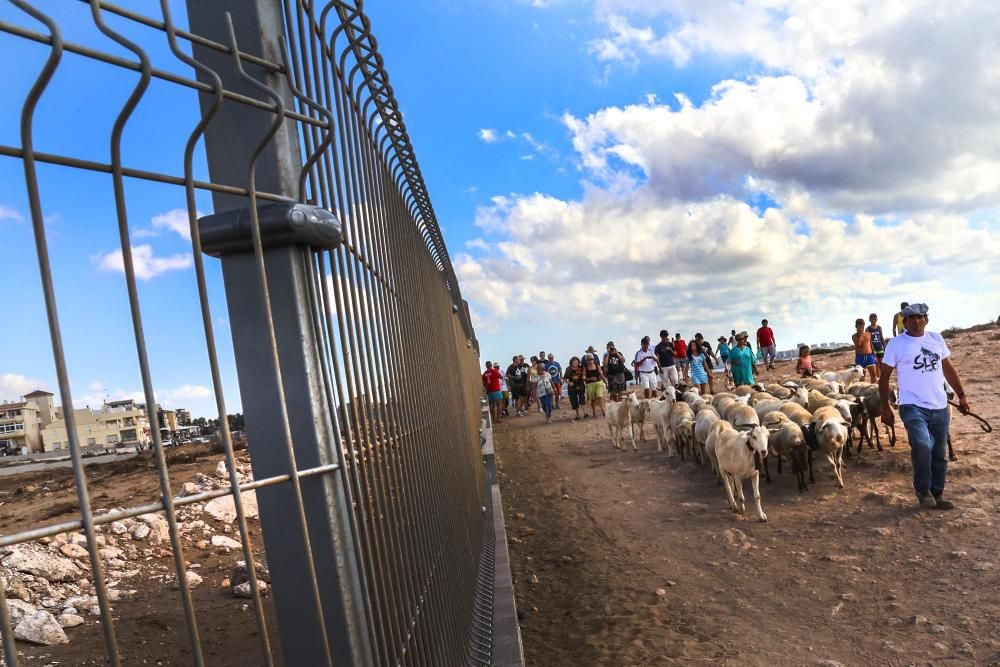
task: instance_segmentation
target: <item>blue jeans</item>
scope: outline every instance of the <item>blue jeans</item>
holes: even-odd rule
[[[544,394],[539,397],[541,406],[544,412],[547,417],[551,417],[552,412],[553,408],[553,395],[549,394]]]
[[[948,408],[936,409],[929,409],[910,404],[899,405],[899,413],[905,427],[911,449],[911,458],[914,470],[914,488],[919,495],[930,491],[933,495],[942,495],[945,486],[947,466],[947,444],[950,422]]]

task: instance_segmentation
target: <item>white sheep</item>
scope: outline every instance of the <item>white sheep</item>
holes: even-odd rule
[[[745,512],[745,499],[743,491],[743,480],[749,478],[751,481],[757,518],[766,523],[767,518],[761,507],[759,484],[759,472],[763,467],[767,456],[769,435],[767,430],[757,424],[749,430],[737,431],[731,427],[712,427],[710,438],[713,442],[713,452],[718,465],[727,499],[733,510],[741,514]]]
[[[856,382],[863,380],[865,377],[865,370],[862,366],[855,365],[848,369],[840,371],[828,371],[820,373],[820,378],[828,382],[838,382],[845,388]]]
[[[778,411],[780,408],[786,401],[778,399],[772,399],[768,400],[758,401],[753,407],[762,423],[767,414]]]
[[[644,423],[646,415],[650,408],[650,401],[647,399],[632,401],[631,398],[636,398],[635,394],[631,394],[628,402],[629,406],[630,419],[631,423],[630,426],[634,434],[635,425],[639,424],[639,440],[644,442]]]
[[[676,402],[670,416],[670,432],[672,441],[682,460],[685,458],[684,453],[686,449],[690,449],[695,455],[693,444],[694,435],[695,415],[690,406],[683,402]]]
[[[760,425],[760,420],[755,409],[749,406],[736,403],[730,406],[722,416],[727,421],[737,429],[749,427],[755,425]]]
[[[808,390],[804,387],[797,387],[792,393],[789,400],[800,405],[804,408],[808,406],[809,394]]]
[[[630,409],[631,402],[639,403],[634,394],[629,394],[629,398],[619,402],[610,402],[605,408],[605,416],[613,446],[615,449],[622,449],[621,444],[622,434],[625,428],[628,427],[634,450],[637,450],[634,431],[631,426]]]
[[[834,406],[820,408],[813,414],[812,427],[815,434],[817,448],[827,459],[833,467],[839,488],[844,488],[843,475],[843,450],[848,438],[847,424],[839,410]]]
[[[715,409],[705,409],[697,414],[695,418],[695,427],[694,432],[695,448],[704,454],[703,458],[708,459],[706,445],[708,436],[711,426],[715,423],[720,421],[721,417]],[[716,467],[713,466],[713,472]]]
[[[658,452],[663,452],[663,443],[667,443],[669,456],[673,456],[673,450],[669,436],[670,422],[669,420],[671,411],[675,402],[673,392],[665,393],[666,398],[663,400],[652,400],[650,403],[650,412],[651,420],[656,431]]]

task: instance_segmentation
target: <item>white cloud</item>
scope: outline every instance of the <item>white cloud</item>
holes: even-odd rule
[[[165,403],[171,405],[176,405],[186,401],[208,398],[212,396],[212,392],[208,387],[201,385],[196,385],[186,384],[176,388],[164,391],[162,395]]]
[[[45,390],[48,384],[43,381],[30,378],[23,375],[12,373],[2,373],[0,376],[0,400],[15,401],[20,400],[20,397],[27,393],[40,389]]]
[[[165,257],[156,257],[151,246],[147,244],[141,244],[132,247],[133,264],[137,280],[148,280],[170,271],[190,268],[193,264],[193,258],[190,252],[176,254]],[[124,272],[124,262],[121,249],[117,249],[93,258],[99,271],[114,272]]]
[[[8,206],[0,205],[0,222],[7,220],[17,222],[23,221],[23,216],[15,209]]]
[[[494,143],[499,141],[500,137],[495,129],[488,128],[480,129],[478,135],[481,140],[487,143]]]

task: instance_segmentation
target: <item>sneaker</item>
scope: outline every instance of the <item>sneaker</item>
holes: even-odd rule
[[[940,495],[933,496],[935,504],[937,509],[948,510],[952,509],[956,506],[953,502],[945,499]]]
[[[938,507],[938,504],[928,491],[921,493],[917,493],[917,497],[919,502],[920,507],[926,509],[934,509]]]

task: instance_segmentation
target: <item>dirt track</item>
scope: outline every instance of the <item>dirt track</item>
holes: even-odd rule
[[[789,471],[761,490],[768,523],[740,519],[729,508],[710,471],[657,453],[651,424],[638,453],[612,449],[603,419],[574,422],[567,403],[548,426],[538,414],[506,420],[495,433],[516,593],[528,665],[623,665],[690,664],[819,665],[1000,664],[1000,530],[997,526],[1000,495],[997,434],[984,435],[973,420],[956,415],[951,428],[960,460],[950,465],[947,495],[959,504],[952,512],[916,510],[912,492],[908,444],[900,426],[898,446],[879,455],[869,450],[847,462],[844,490],[836,489],[828,463],[817,463],[817,483],[801,496]],[[993,329],[950,339],[954,359],[976,411],[1000,427],[1000,397],[989,361],[1000,334]],[[846,354],[816,357],[827,370],[849,363]],[[774,376],[790,375],[793,366],[780,363]]]

